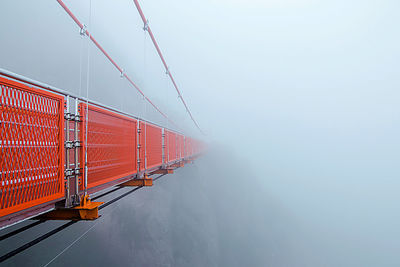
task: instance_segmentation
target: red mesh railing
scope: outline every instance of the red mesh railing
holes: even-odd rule
[[[176,134],[176,158],[178,161],[181,157],[181,150],[180,152],[181,148],[181,136],[178,134]]]
[[[139,152],[140,170],[138,171],[144,171],[145,169],[145,123],[141,121],[140,120],[139,127],[138,141],[139,147]]]
[[[174,161],[177,159],[176,154],[177,150],[176,149],[176,135],[175,133],[168,130],[165,130],[165,137],[167,142],[168,152],[168,158],[169,162]]]
[[[146,123],[146,147],[147,165],[147,169],[153,168],[162,165],[162,128],[159,127],[148,123]]]
[[[65,139],[64,122],[64,97],[53,93],[0,77],[0,112],[1,119],[0,130],[0,217],[55,200],[65,198],[64,185],[65,152],[64,143]],[[82,120],[79,124],[79,135],[82,146],[79,157],[80,167],[84,174],[78,178],[84,177],[85,167],[85,150],[87,150],[88,188],[92,188],[136,173],[138,153],[140,162],[140,172],[162,166],[163,161],[162,138],[162,128],[149,123],[139,122],[140,130],[138,134],[137,120],[90,104],[87,111],[86,104],[80,103],[79,108]],[[195,140],[165,129],[165,157],[171,162],[184,157],[189,157],[200,151],[201,144]],[[74,140],[74,122],[70,122],[69,140]],[[70,168],[74,168],[74,151],[69,149],[70,161]],[[88,111],[87,130],[87,144],[86,141],[86,115]],[[80,182],[80,188],[83,189],[84,183]],[[139,154],[137,144],[140,145]]]
[[[193,139],[191,138],[189,138],[190,141],[189,142],[188,151],[188,155],[191,156],[193,155]]]
[[[192,156],[192,139],[190,137],[186,137],[185,140],[185,157],[189,157]]]
[[[0,77],[0,112],[1,116],[0,133],[0,160],[1,164],[0,171],[0,216],[6,215],[54,200],[64,196],[64,185],[63,181],[64,165],[64,143],[63,139],[64,121],[64,97]]]
[[[188,148],[187,150],[188,143],[188,139],[186,136],[184,139],[184,150],[183,148],[184,155],[182,156],[187,157],[188,155],[187,154]]]
[[[82,149],[81,160],[81,166],[85,166],[85,149],[87,149],[88,181],[88,188],[94,187],[135,173],[137,169],[136,156],[136,144],[137,121],[134,119],[90,105],[89,104],[87,145]],[[81,137],[82,143],[85,144],[86,113],[85,104],[81,103],[82,117],[81,128],[82,126]]]
[[[184,158],[184,137],[185,136],[181,135],[181,139],[180,143],[181,147],[180,150],[181,148],[181,158]]]
[[[200,145],[198,140],[194,139],[192,141],[192,154],[195,155],[199,153],[200,149]]]

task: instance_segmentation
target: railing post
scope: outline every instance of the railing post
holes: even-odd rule
[[[145,162],[144,163],[144,168],[146,174],[147,168],[147,124],[145,120],[144,125],[144,158]]]
[[[140,161],[141,163],[140,154],[141,140],[140,131],[141,133],[140,125],[140,121],[138,118],[137,123],[137,138],[136,136],[137,144],[137,175],[139,179],[140,173]]]
[[[75,103],[74,132],[74,147],[75,157],[74,155],[75,163],[75,168],[74,172],[75,176],[75,187],[74,204],[80,204],[79,187],[79,177],[81,174],[79,163],[79,150],[82,144],[79,139],[79,129],[78,125],[81,120],[80,114],[78,109],[78,105],[79,103],[78,98],[75,98]]]
[[[178,157],[178,136],[175,132],[175,162],[177,161]]]
[[[162,162],[164,168],[166,164],[165,157],[165,128],[162,128]]]
[[[69,122],[70,118],[70,104],[69,97],[67,94],[66,99],[66,111],[64,115],[65,121],[66,121],[65,130],[65,145],[64,143],[65,149],[65,166],[66,164],[65,170],[66,190],[66,194],[65,198],[66,198],[65,204],[66,208],[71,206],[70,197],[70,183],[69,179],[71,174],[70,171],[70,143],[69,139],[70,131],[70,126]]]
[[[82,129],[84,129],[84,137],[83,135],[84,141],[84,146],[85,144],[84,153],[84,175],[83,179],[84,187],[84,198],[87,197],[88,181],[88,133],[89,129],[88,128],[88,122],[89,114],[88,116],[89,110],[89,105],[87,101],[86,101],[83,112],[84,116],[84,125],[82,125]]]
[[[169,162],[169,132],[167,129],[166,138],[167,142],[166,143],[166,155],[167,161],[166,159],[167,166]]]

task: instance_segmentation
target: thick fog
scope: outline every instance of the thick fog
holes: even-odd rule
[[[67,0],[65,2],[105,49],[150,98],[188,133],[205,140],[209,147],[208,153],[195,164],[168,178],[164,177],[153,192],[149,189],[129,198],[136,203],[133,207],[126,201],[100,224],[83,243],[78,243],[69,252],[96,244],[102,252],[111,249],[98,241],[111,242],[115,251],[102,256],[107,264],[120,260],[122,265],[132,264],[156,266],[400,266],[400,216],[398,211],[400,202],[400,106],[400,18],[398,14],[400,2],[392,0],[375,1],[269,0],[140,1],[155,36],[190,109],[207,135],[203,137],[194,127],[167,76],[151,42],[142,29],[143,24],[131,0],[110,1],[92,0],[89,16],[89,1]],[[95,47],[79,34],[79,29],[55,1],[3,0],[0,4],[0,67],[81,95],[98,101],[170,127],[166,120],[141,99],[139,95]],[[63,250],[62,246],[47,256],[36,257],[34,263],[43,264]],[[110,227],[121,228],[120,236],[111,237],[106,233]],[[145,216],[148,227],[143,226],[136,216]],[[127,226],[128,222],[138,227],[136,232]],[[69,262],[64,258],[59,258],[59,264]],[[27,251],[29,257],[35,257],[35,253]],[[131,209],[128,215],[121,207]],[[62,236],[67,244],[72,240]],[[147,208],[157,210],[153,214]]]

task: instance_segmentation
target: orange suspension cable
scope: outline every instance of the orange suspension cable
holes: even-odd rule
[[[167,75],[169,76],[178,94],[178,95],[182,102],[191,119],[196,126],[203,135],[204,133],[201,129],[196,121],[192,115],[188,107],[181,94],[180,90],[179,90],[175,81],[170,71],[169,70],[165,60],[157,43],[146,18],[138,2],[138,0],[133,0],[138,11],[144,24],[144,30],[148,31],[149,34],[153,43],[162,62],[166,70]]]
[[[89,32],[86,28],[77,18],[72,12],[65,4],[62,0],[57,0],[57,1],[60,5],[74,21],[80,28],[83,33],[87,35],[90,39],[97,47],[107,58],[117,69],[121,74],[122,76],[126,78],[131,85],[144,97],[146,101],[150,103],[158,112],[175,126],[175,127],[180,128],[164,113],[146,96],[143,92],[129,77],[123,70],[110,56],[97,41]]]

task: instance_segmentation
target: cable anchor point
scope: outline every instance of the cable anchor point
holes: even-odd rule
[[[80,27],[80,35],[83,36],[87,36],[87,27],[84,23],[81,29]]]
[[[144,23],[143,29],[144,31],[148,31],[149,25],[149,20],[145,20],[147,21]]]

